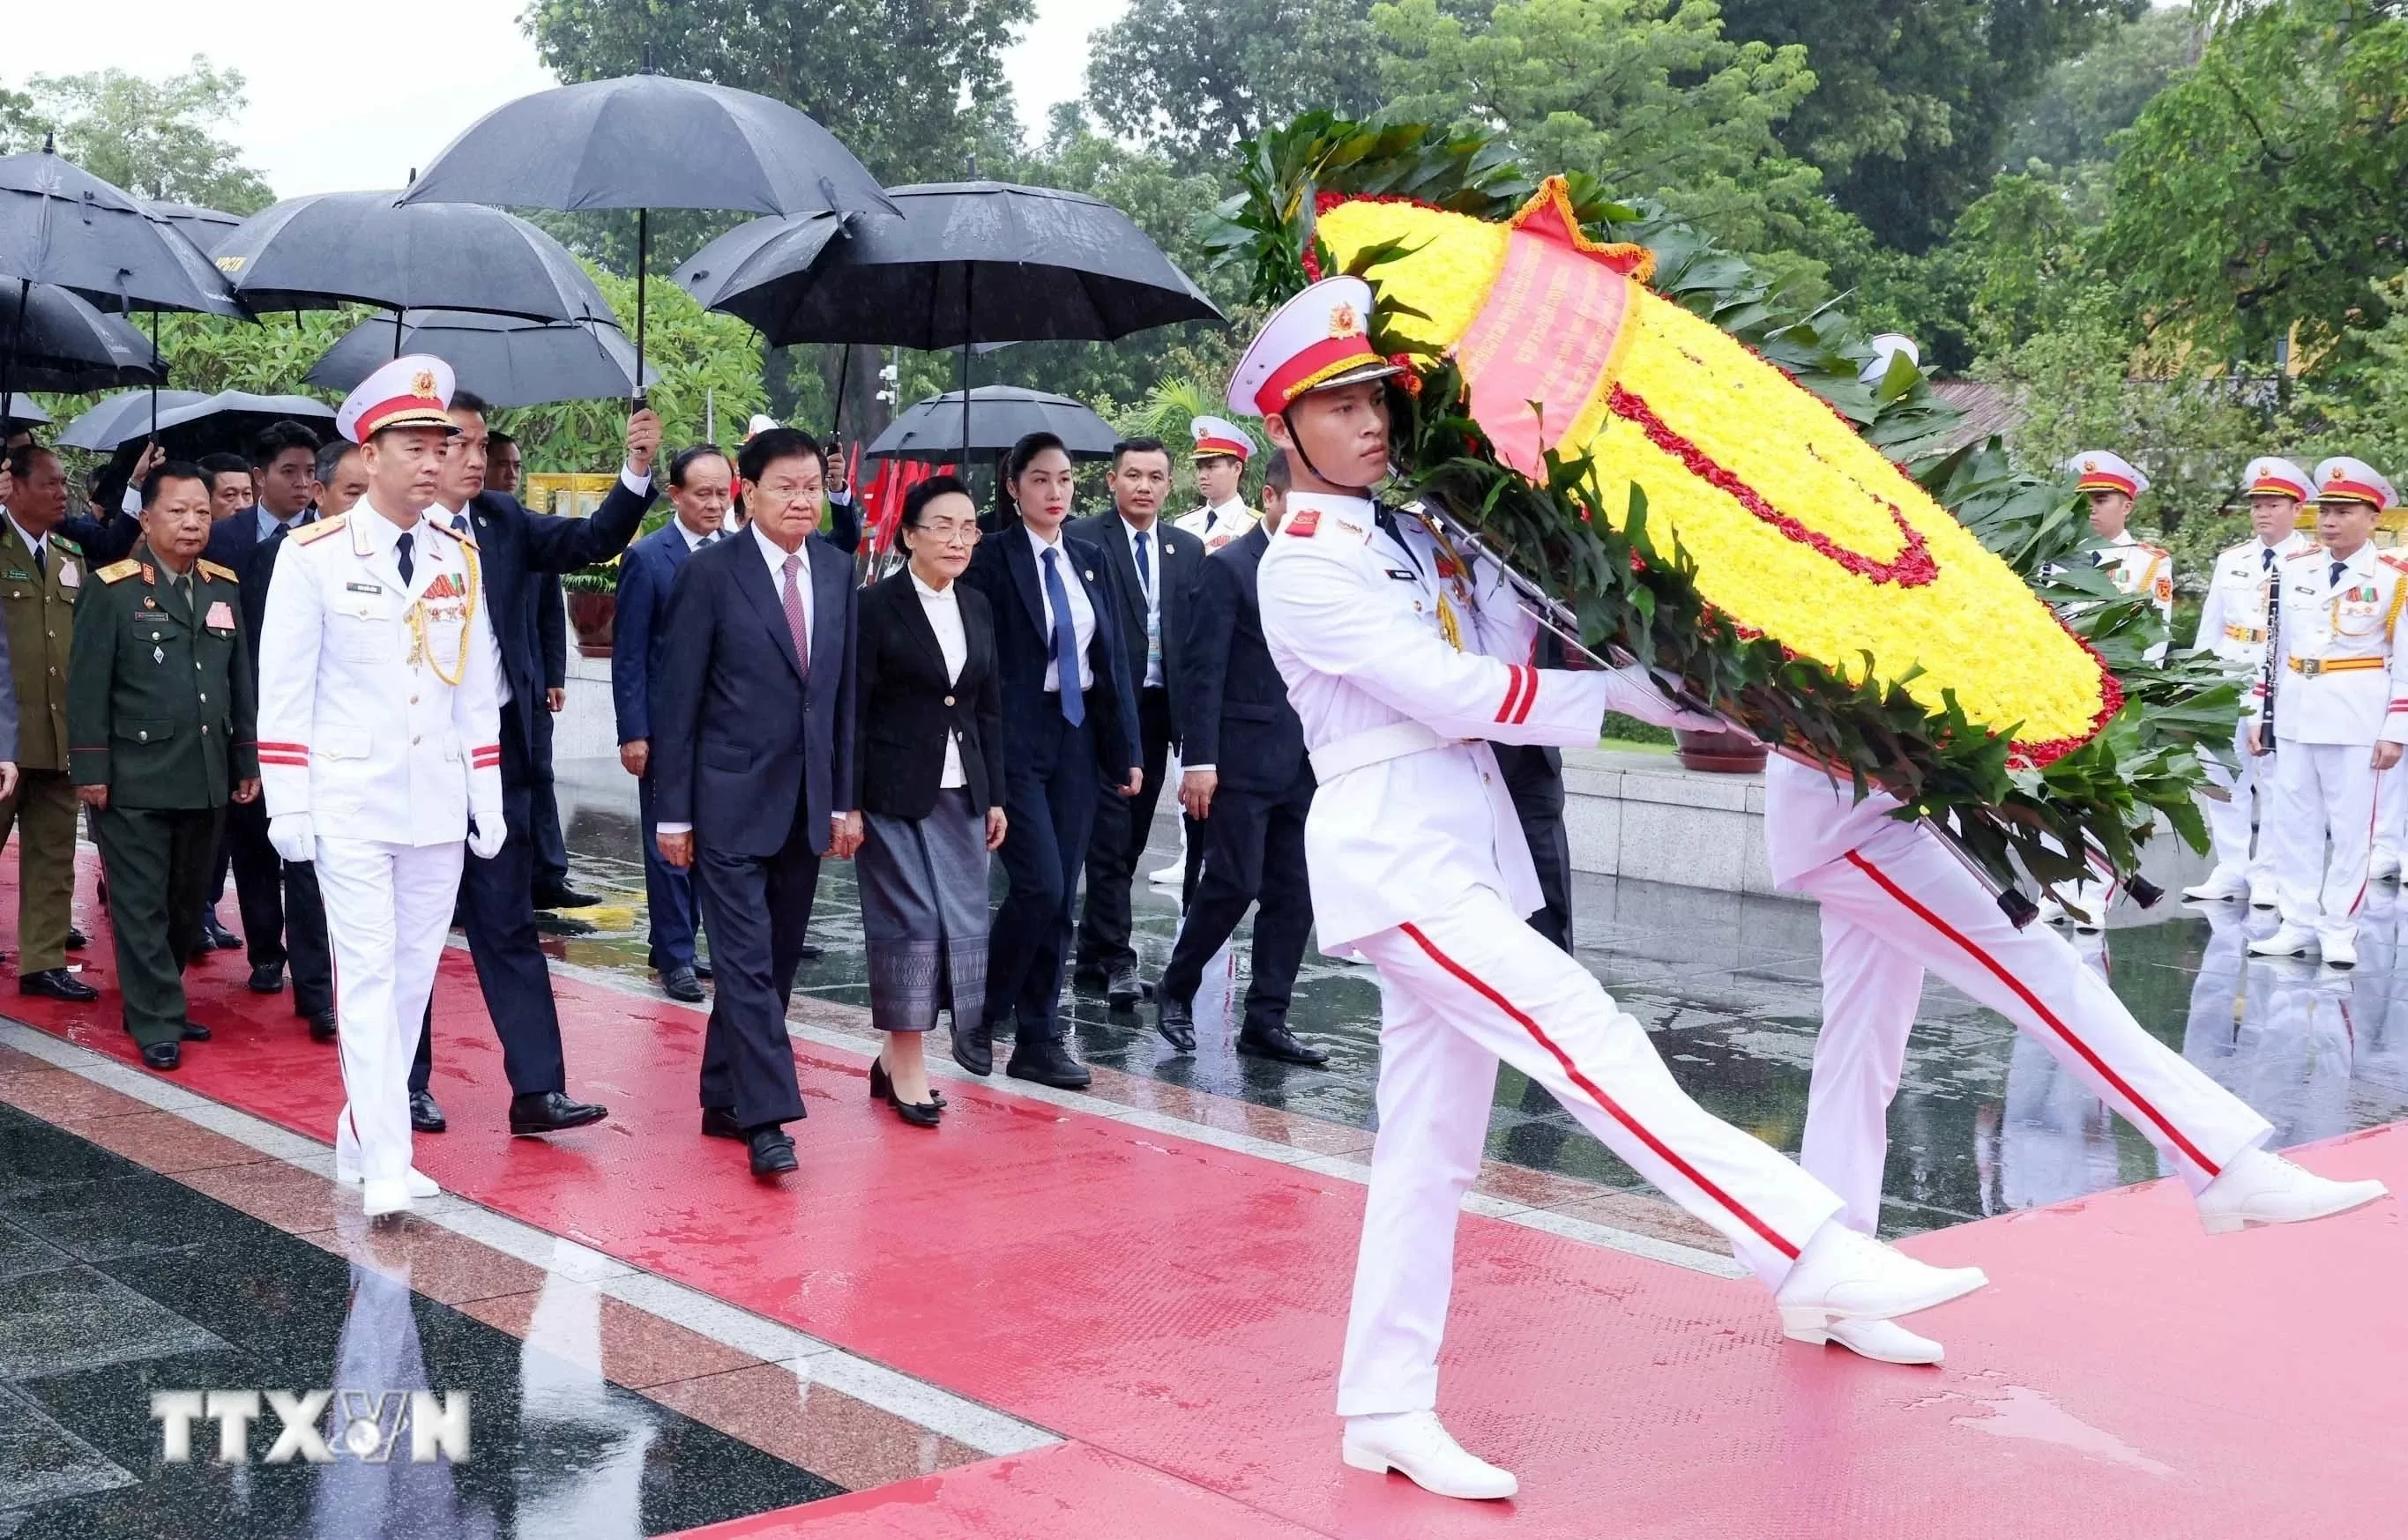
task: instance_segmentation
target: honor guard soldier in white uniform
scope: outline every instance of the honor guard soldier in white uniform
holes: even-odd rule
[[[342,405],[337,427],[360,449],[370,488],[348,513],[294,532],[274,568],[260,641],[259,739],[271,841],[284,860],[316,863],[335,963],[339,1050],[347,1101],[335,1129],[337,1177],[364,1182],[364,1211],[372,1216],[402,1211],[437,1191],[412,1165],[407,1078],[469,847],[489,859],[504,841],[495,643],[484,610],[474,540],[422,515],[436,499],[452,423],[452,369],[439,359],[423,355],[399,358],[375,371]]]
[[[2092,530],[2105,544],[2094,556],[2098,565],[2108,570],[2117,590],[2126,595],[2148,595],[2170,626],[2173,595],[2172,555],[2165,549],[2136,539],[2127,528],[2138,496],[2150,487],[2146,476],[2121,457],[2106,450],[2085,450],[2067,464],[2077,476],[2076,492],[2087,499]],[[2068,903],[2042,895],[2040,917],[2052,925],[2067,920],[2069,907],[2078,930],[2094,933],[2103,928],[2106,912],[2114,901],[2116,888],[2111,883],[2088,879],[2068,884]],[[2163,660],[2168,646],[2162,640],[2145,653],[2151,663]]]
[[[1323,949],[1378,968],[1383,1011],[1378,1134],[1339,1390],[1345,1463],[1373,1472],[1398,1470],[1431,1491],[1469,1499],[1511,1496],[1516,1479],[1456,1446],[1433,1413],[1459,1208],[1481,1166],[1500,1059],[1545,1088],[1601,1140],[1675,1201],[1725,1233],[1770,1279],[1789,1334],[1820,1343],[1837,1322],[1891,1318],[1937,1305],[1983,1285],[1978,1269],[1932,1269],[1847,1228],[1839,1197],[1760,1142],[1705,1113],[1672,1081],[1641,1028],[1584,968],[1523,921],[1543,902],[1525,838],[1488,741],[1579,747],[1595,743],[1609,707],[1668,725],[1708,725],[1671,707],[1645,676],[1529,667],[1534,632],[1490,565],[1467,563],[1433,527],[1370,499],[1388,469],[1387,364],[1369,345],[1369,287],[1357,278],[1317,282],[1274,314],[1237,368],[1228,396],[1235,411],[1258,412],[1292,463],[1286,519],[1259,565],[1260,607],[1267,645],[1300,719],[1320,787],[1306,825],[1310,889]]]
[[[1241,496],[1242,479],[1255,445],[1241,427],[1217,416],[1198,415],[1192,420],[1193,461],[1204,506],[1178,519],[1174,526],[1203,540],[1208,555],[1248,535],[1261,520],[1260,513],[1245,505]]]
[[[2320,463],[2315,474],[2319,540],[2280,563],[2279,660],[2269,658],[2265,695],[2252,702],[2246,733],[2252,753],[2273,752],[2272,859],[2283,922],[2273,934],[2250,946],[2253,954],[2301,956],[2317,949],[2328,966],[2355,966],[2358,917],[2368,885],[2380,776],[2399,763],[2408,736],[2408,682],[2394,638],[2404,599],[2408,560],[2376,550],[2370,538],[2379,512],[2394,499],[2391,485],[2364,462],[2342,456]]]
[[[2261,689],[2270,645],[2271,599],[2283,563],[2311,543],[2297,527],[2300,509],[2313,495],[2308,474],[2281,457],[2262,456],[2248,463],[2243,480],[2253,535],[2219,554],[2200,614],[2193,648],[2213,654],[2245,680],[2244,689],[2253,694]],[[2271,788],[2258,757],[2247,752],[2245,724],[2236,734],[2237,776],[2212,755],[2200,756],[2210,782],[2228,791],[2229,801],[2202,798],[2215,864],[2205,881],[2184,890],[2186,898],[2213,902],[2246,898],[2254,907],[2276,907],[2270,834],[2252,854],[2253,831],[2271,812]]]

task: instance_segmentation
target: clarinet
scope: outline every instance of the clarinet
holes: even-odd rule
[[[2282,605],[2282,586],[2278,563],[2267,568],[2261,590],[2263,597],[2263,616],[2267,641],[2263,671],[2263,706],[2259,720],[2260,742],[2268,757],[2275,751],[2274,725],[2279,680],[2283,663],[2279,639]]]

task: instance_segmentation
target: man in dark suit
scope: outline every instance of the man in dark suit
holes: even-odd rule
[[[1074,902],[1099,795],[1134,796],[1144,783],[1129,665],[1121,645],[1102,550],[1064,528],[1074,483],[1069,461],[1057,440],[1033,454],[1010,479],[1019,519],[983,539],[962,580],[984,594],[994,617],[1004,721],[1006,838],[999,854],[1009,886],[990,929],[986,999],[981,1030],[957,1039],[956,1057],[972,1074],[990,1074],[992,1034],[998,1022],[1010,1022],[1015,1041],[1007,1074],[1061,1089],[1082,1089],[1092,1078],[1070,1050],[1059,1015],[1059,993],[1075,922]]]
[[[616,486],[588,520],[532,513],[513,497],[483,489],[488,437],[481,401],[464,390],[453,395],[449,414],[460,431],[452,440],[439,501],[426,516],[446,520],[475,542],[478,569],[501,662],[500,746],[506,837],[492,859],[470,854],[465,863],[460,905],[484,1001],[504,1049],[505,1070],[512,1090],[508,1123],[512,1135],[540,1135],[599,1121],[608,1108],[567,1096],[557,1014],[534,918],[531,803],[538,739],[537,715],[546,710],[544,672],[529,574],[564,572],[617,556],[633,537],[653,496],[650,468],[659,441],[659,420],[647,409],[633,414],[626,428],[626,462]]]
[[[705,999],[696,961],[696,910],[688,871],[666,863],[656,847],[657,781],[650,764],[656,701],[666,657],[670,594],[692,554],[721,538],[733,492],[734,466],[715,446],[704,445],[683,449],[668,463],[666,493],[676,512],[671,521],[632,545],[620,563],[614,621],[612,692],[621,763],[638,780],[648,915],[649,963],[667,997],[692,1004]]]
[[[1258,565],[1283,518],[1289,472],[1284,450],[1274,450],[1267,461],[1262,523],[1204,562],[1187,644],[1194,669],[1186,707],[1181,797],[1203,852],[1202,871],[1158,990],[1157,1030],[1179,1052],[1196,1048],[1192,1005],[1204,968],[1228,940],[1250,905],[1260,900],[1253,934],[1252,975],[1236,1047],[1242,1052],[1313,1067],[1326,1062],[1326,1052],[1294,1036],[1285,1020],[1312,920],[1305,848],[1305,824],[1316,786],[1301,728],[1263,635],[1257,595]]]
[[[1068,532],[1103,550],[1121,646],[1136,692],[1143,788],[1131,798],[1106,798],[1098,806],[1085,865],[1086,897],[1078,941],[1076,983],[1104,991],[1113,1008],[1131,1008],[1144,997],[1132,942],[1132,884],[1141,867],[1169,752],[1181,740],[1189,670],[1188,620],[1204,554],[1201,541],[1159,518],[1171,488],[1171,457],[1160,441],[1139,437],[1117,445],[1110,484],[1116,506],[1111,513],[1070,521]]]
[[[534,904],[538,910],[584,907],[598,902],[597,896],[579,892],[568,887],[568,860],[557,802],[553,770],[554,717],[565,708],[567,647],[565,599],[558,573],[531,573],[529,602],[537,620],[538,648],[544,669],[544,709],[536,713],[535,773],[530,796],[530,823],[535,841]],[[516,497],[522,483],[524,455],[513,436],[494,431],[489,435],[486,491]],[[580,934],[593,931],[586,921],[547,915],[541,927],[556,934]]]
[[[738,464],[752,521],[742,535],[694,552],[676,582],[668,610],[666,650],[652,715],[658,847],[668,863],[689,869],[712,936],[717,991],[707,1032],[700,1082],[703,1134],[745,1140],[755,1176],[796,1170],[795,1146],[781,1125],[804,1117],[785,1019],[823,854],[849,860],[858,843],[847,818],[854,801],[853,644],[857,592],[851,560],[815,534],[824,496],[819,450],[808,435],[781,427],[748,441]]]

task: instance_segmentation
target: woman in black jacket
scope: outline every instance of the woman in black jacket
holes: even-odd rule
[[[1001,707],[991,611],[984,594],[957,582],[978,542],[977,510],[965,484],[953,476],[937,476],[915,486],[906,499],[898,531],[910,552],[908,567],[867,589],[859,601],[856,657],[858,831],[865,838],[856,858],[874,1024],[884,1034],[869,1089],[908,1122],[933,1128],[944,1104],[928,1082],[922,1043],[939,1005],[950,1003],[955,1038],[982,1024],[988,937],[988,857],[1004,840]]]

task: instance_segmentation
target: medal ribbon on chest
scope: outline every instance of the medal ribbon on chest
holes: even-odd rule
[[[467,567],[465,582],[447,572],[438,575],[408,609],[407,619],[412,639],[410,664],[429,667],[445,685],[457,688],[465,677],[471,644],[474,615],[481,587],[475,548],[463,544],[461,548]],[[429,636],[430,620],[448,617],[455,611],[458,621],[457,642],[451,673],[436,659]],[[430,612],[429,602],[434,601],[445,614],[439,617]]]

